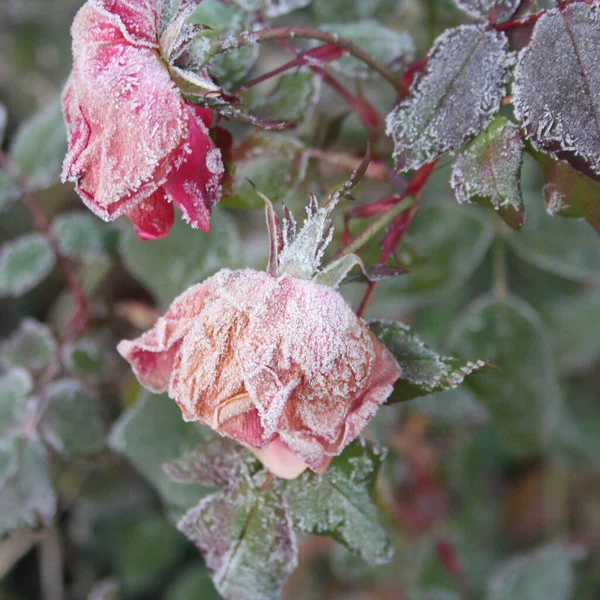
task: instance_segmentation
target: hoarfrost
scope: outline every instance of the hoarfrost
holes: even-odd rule
[[[299,9],[309,5],[312,0],[233,0],[236,5],[245,10],[250,12],[254,12],[261,9],[267,17],[271,18],[280,16]]]
[[[479,135],[460,155],[456,161],[452,172],[451,183],[459,203],[477,202],[490,205],[495,210],[500,213],[507,223],[516,229],[520,229],[524,222],[525,215],[520,182],[520,176],[524,147],[518,128],[503,118],[498,118],[487,131]]]
[[[195,543],[202,553],[209,568],[216,588],[224,597],[239,600],[277,600],[280,596],[284,583],[297,564],[297,550],[295,537],[285,505],[275,486],[265,488],[265,472],[256,475],[253,482],[244,484],[234,491],[219,492],[203,499],[197,507],[189,511],[179,522],[178,528]]]
[[[530,44],[520,53],[516,71],[513,92],[513,102],[516,114],[528,137],[536,148],[549,152],[559,158],[569,161],[574,167],[595,178],[600,180],[600,72],[597,67],[600,62],[600,7],[595,3],[574,3],[545,13],[536,24]]]
[[[445,152],[454,150],[476,135],[489,124],[499,108],[514,60],[513,55],[508,49],[507,38],[503,33],[484,29],[481,25],[458,26],[439,36],[429,54],[427,68],[424,74],[413,83],[410,96],[401,102],[387,117],[387,134],[393,138],[395,146],[394,155],[397,170],[402,171],[416,169],[433,160]]]
[[[344,454],[334,460],[326,472],[322,475],[306,472],[298,478],[288,483],[284,492],[295,526],[306,532],[319,534],[332,535],[339,538],[351,550],[372,564],[387,562],[393,554],[393,550],[385,531],[380,524],[376,508],[371,497],[376,477],[385,453],[382,449],[367,445],[361,438],[350,446]]]
[[[50,362],[55,354],[57,345],[56,341],[48,327],[33,319],[27,318],[22,321],[17,330],[0,348],[3,360],[13,365],[37,371],[44,369]]]
[[[471,16],[478,19],[489,19],[494,22],[504,21],[510,18],[521,4],[522,0],[454,0],[457,6]]]

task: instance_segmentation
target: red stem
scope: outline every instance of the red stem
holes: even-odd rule
[[[25,181],[7,154],[0,150],[0,164],[4,169],[21,194],[22,200],[32,219],[35,227],[47,240],[55,255],[57,267],[72,293],[78,307],[69,324],[67,335],[67,339],[74,339],[85,329],[90,317],[88,300],[71,267],[70,261],[62,253],[59,248],[58,242],[52,232],[47,218],[37,201],[29,191]]]
[[[540,12],[528,15],[522,18],[503,22],[504,23],[495,24],[494,27],[497,31],[506,31],[523,27],[534,24],[547,12],[545,11],[540,11]]]

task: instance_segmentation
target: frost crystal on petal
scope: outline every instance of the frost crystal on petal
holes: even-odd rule
[[[595,178],[600,180],[600,69],[600,7],[595,3],[573,3],[562,8],[549,11],[537,21],[530,44],[520,53],[515,76],[513,99],[516,114],[533,145],[571,163],[575,168]]]
[[[401,102],[387,118],[387,134],[393,138],[395,146],[394,155],[397,170],[402,171],[416,169],[433,160],[445,152],[454,150],[476,135],[489,124],[500,106],[513,62],[513,55],[508,49],[507,38],[503,33],[485,29],[481,26],[472,25],[456,27],[439,36],[430,52],[426,72],[413,83],[410,96]]]
[[[515,229],[520,229],[523,224],[525,216],[521,191],[520,176],[524,146],[518,127],[499,116],[486,131],[478,136],[458,157],[453,168],[451,183],[459,203],[476,202],[489,205],[501,214],[505,221]]]

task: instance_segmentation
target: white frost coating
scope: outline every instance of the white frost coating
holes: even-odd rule
[[[260,488],[264,480],[264,473],[259,473],[251,484],[241,485],[236,490],[216,493],[203,499],[198,506],[188,512],[178,523],[178,528],[199,547],[211,572],[216,589],[226,598],[238,600],[277,600],[280,596],[284,583],[297,564],[297,545],[289,516],[280,495],[272,490],[261,492]]]
[[[508,49],[507,37],[503,33],[485,29],[481,26],[469,25],[452,29],[439,36],[429,54],[426,71],[412,86],[410,96],[404,100],[388,115],[386,133],[393,138],[395,146],[394,154],[397,170],[402,171],[418,168],[433,160],[445,152],[454,150],[476,135],[489,124],[499,108],[510,74],[510,68],[514,63],[514,56]]]
[[[600,176],[600,57],[600,8],[597,4],[575,3],[562,8],[549,11],[537,21],[530,44],[520,53],[513,91],[513,101],[515,112],[528,137],[536,148],[549,152],[558,157],[573,161],[578,168],[589,171],[593,175]]]
[[[503,21],[512,16],[520,4],[522,0],[454,0],[455,4],[461,9],[473,17],[479,19],[487,19],[492,17],[495,22]]]
[[[564,194],[562,194],[556,183],[549,182],[543,186],[543,193],[546,200],[546,208],[548,213],[552,216],[560,215],[562,212],[570,207]]]
[[[5,243],[0,251],[0,296],[9,296],[18,297],[31,290],[43,280],[51,271],[55,263],[55,255],[44,237],[36,232],[21,237],[13,241]]]
[[[241,8],[250,12],[254,12],[261,9],[267,17],[271,18],[283,15],[309,5],[312,0],[233,0],[233,2]]]
[[[48,327],[36,320],[26,317],[20,324],[18,329],[0,347],[4,359],[13,364],[26,367],[35,371],[45,368],[54,356],[56,349],[56,341]]]
[[[507,121],[501,120],[491,126],[489,130],[476,138],[459,156],[454,165],[450,182],[459,203],[465,203],[476,201],[489,203],[497,211],[509,211],[518,215],[524,213],[520,181],[520,174],[524,145],[517,127]]]

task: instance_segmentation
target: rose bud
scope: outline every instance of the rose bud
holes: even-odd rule
[[[391,354],[347,304],[335,288],[359,259],[349,256],[320,270],[319,265],[329,226],[328,209],[313,207],[304,227],[297,235],[289,221],[283,233],[270,204],[266,205],[272,240],[268,272],[248,270],[223,270],[179,296],[152,329],[134,341],[122,341],[117,349],[131,364],[140,383],[154,392],[166,392],[179,404],[185,420],[201,422],[249,447],[276,476],[294,479],[308,467],[317,472],[324,472],[333,457],[357,436],[391,392],[401,370]]]
[[[124,214],[132,221],[138,235],[143,239],[165,238],[174,223],[174,203],[192,227],[208,231],[211,208],[220,198],[223,167],[221,153],[208,135],[214,114],[211,110],[193,105],[184,99],[174,81],[193,79],[196,93],[201,86],[205,95],[214,94],[218,88],[207,78],[178,67],[195,32],[186,22],[196,2],[183,1],[177,14],[165,21],[165,8],[159,18],[154,0],[89,0],[79,11],[72,26],[73,46],[73,69],[62,96],[69,142],[63,169],[63,181],[73,181],[84,203],[97,215],[108,222]]]

